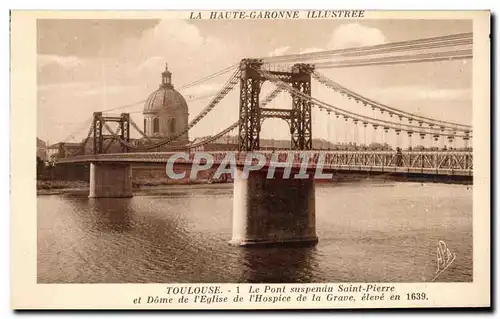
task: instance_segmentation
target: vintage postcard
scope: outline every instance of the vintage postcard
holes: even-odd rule
[[[11,16],[11,177],[11,246],[12,309],[307,309],[438,307],[490,307],[490,11],[256,10],[204,11],[12,11]]]

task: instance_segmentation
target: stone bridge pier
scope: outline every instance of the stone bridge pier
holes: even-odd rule
[[[132,169],[130,164],[124,163],[100,163],[94,162],[90,164],[89,198],[104,198],[108,197],[123,198],[129,198],[133,196],[132,191]]]
[[[294,245],[315,245],[318,241],[315,224],[315,188],[313,179],[284,179],[276,171],[274,179],[266,179],[267,170],[250,171],[248,177],[244,177],[243,168],[237,168],[234,177],[233,212],[233,233],[231,244],[242,246],[262,246],[283,244]]]

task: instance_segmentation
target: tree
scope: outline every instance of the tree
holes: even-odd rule
[[[37,171],[37,177],[40,178],[44,173],[45,164],[43,160],[38,156],[36,157]]]

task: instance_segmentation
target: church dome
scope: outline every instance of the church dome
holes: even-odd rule
[[[162,81],[158,89],[150,94],[145,103],[143,111],[144,119],[144,133],[149,137],[161,139],[171,137],[175,137],[175,143],[184,144],[188,142],[188,106],[185,99],[179,92],[175,90],[172,84],[171,77],[172,73],[168,69],[167,65],[165,69],[162,73]]]
[[[180,110],[187,112],[188,108],[187,104],[183,96],[179,92],[175,90],[171,82],[171,73],[168,69],[168,66],[166,66],[165,70],[162,74],[162,82],[160,85],[159,89],[151,93],[146,101],[144,105],[144,114],[155,112],[165,109],[169,109]]]
[[[144,105],[144,114],[148,113],[157,112],[163,109],[181,109],[187,111],[188,107],[186,102],[183,96],[179,92],[172,88],[159,88],[159,89],[150,94]]]

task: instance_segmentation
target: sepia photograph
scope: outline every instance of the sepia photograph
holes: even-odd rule
[[[36,272],[36,284],[49,288],[58,284],[168,284],[165,295],[142,295],[132,303],[171,304],[167,296],[187,296],[202,304],[225,303],[220,284],[249,284],[249,302],[278,304],[302,292],[324,294],[321,301],[349,302],[390,301],[398,284],[477,283],[478,234],[474,197],[479,187],[489,187],[489,176],[477,178],[477,165],[489,171],[489,145],[476,138],[489,129],[489,104],[475,100],[478,93],[477,44],[488,38],[489,26],[478,34],[474,15],[413,18],[362,10],[255,10],[213,11],[182,11],[169,16],[59,15],[37,16],[30,46],[36,50],[33,93],[36,140],[36,211]],[[428,301],[429,292],[399,291],[407,302]],[[240,286],[228,289],[224,293],[240,293]],[[206,284],[191,291],[185,284]],[[489,235],[489,223],[478,230]],[[477,154],[488,157],[478,162]]]

